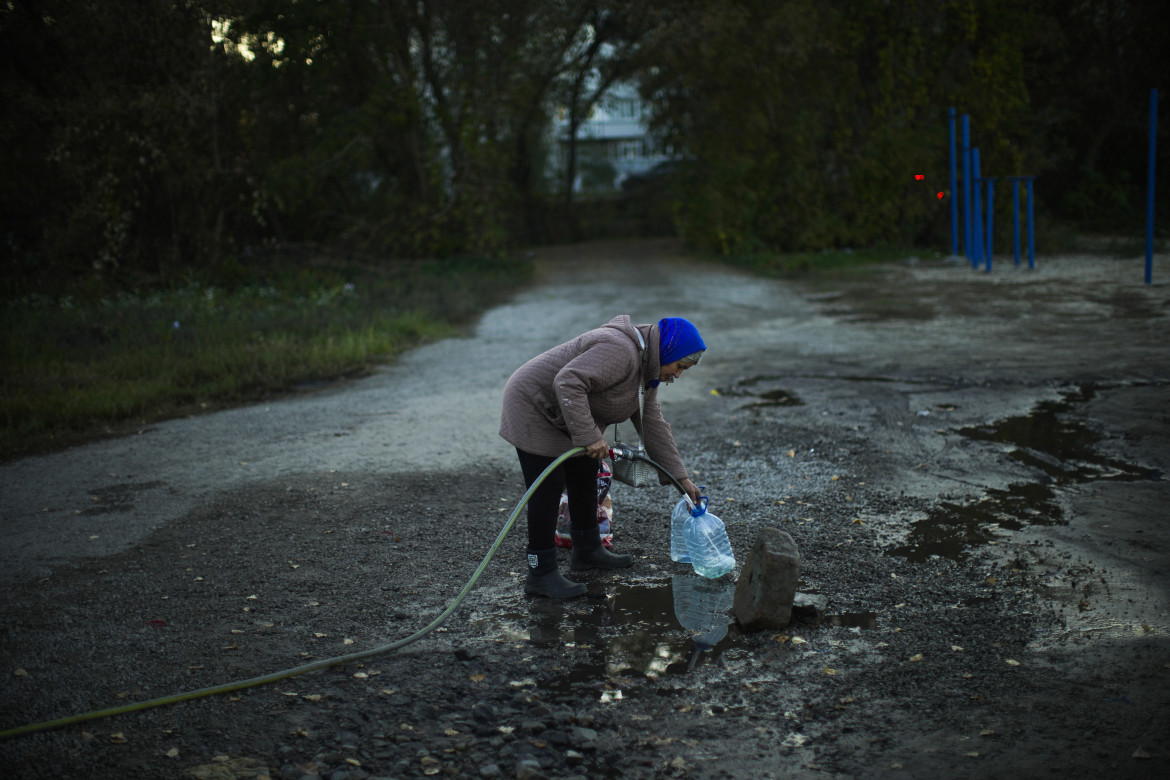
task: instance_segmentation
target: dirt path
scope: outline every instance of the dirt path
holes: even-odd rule
[[[669,490],[615,490],[617,545],[639,559],[631,574],[587,576],[591,597],[559,605],[520,594],[522,533],[509,536],[472,597],[438,633],[399,652],[262,687],[0,742],[0,763],[21,777],[522,777],[1161,777],[1166,770],[1170,716],[1170,546],[1167,505],[1170,258],[1157,257],[1154,285],[1143,285],[1141,260],[1041,257],[1034,273],[1002,263],[991,276],[942,259],[900,264],[861,282],[819,288],[765,281],[678,258],[674,244],[658,241],[542,250],[538,283],[486,315],[471,334],[414,351],[370,378],[278,402],[162,424],[140,434],[0,467],[3,699],[1,729],[239,679],[381,645],[408,635],[441,611],[462,587],[523,491],[514,457],[495,435],[500,391],[509,372],[534,353],[624,312],[641,321],[678,314],[695,320],[711,348],[701,367],[663,392],[665,414],[741,557],[763,526],[788,530],[802,551],[804,592],[822,615],[777,633],[741,635],[733,624],[714,647],[701,651],[674,615],[674,594],[694,579],[665,554]]]

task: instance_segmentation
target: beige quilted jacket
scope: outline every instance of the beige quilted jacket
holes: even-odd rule
[[[689,478],[668,425],[662,415],[656,388],[647,388],[644,398],[644,420],[638,419],[638,382],[657,378],[660,369],[658,324],[636,326],[647,346],[640,354],[638,338],[629,315],[619,315],[603,326],[590,331],[534,357],[514,372],[505,386],[500,435],[513,446],[534,454],[555,458],[574,446],[586,446],[604,437],[612,443],[612,430],[607,427],[630,419],[641,434],[648,456],[678,480]]]

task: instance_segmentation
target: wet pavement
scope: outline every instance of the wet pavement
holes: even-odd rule
[[[665,555],[671,489],[614,489],[616,543],[637,558],[630,573],[586,576],[591,596],[564,604],[522,597],[522,533],[509,537],[466,609],[434,638],[361,670],[349,669],[298,684],[325,692],[289,711],[289,690],[261,690],[233,710],[215,699],[94,728],[96,743],[75,730],[0,748],[25,777],[68,777],[68,767],[108,766],[108,777],[170,777],[221,754],[259,759],[288,776],[342,776],[346,754],[373,776],[474,775],[486,761],[510,771],[533,755],[547,777],[881,777],[1100,776],[1106,769],[1134,777],[1159,776],[1170,753],[1150,725],[1170,715],[1170,540],[1168,282],[1142,285],[1140,264],[1109,258],[1041,258],[1035,271],[1005,267],[989,275],[937,257],[908,261],[867,277],[791,285],[681,258],[673,241],[594,244],[538,251],[538,282],[488,314],[466,335],[414,351],[370,377],[272,403],[160,424],[133,436],[0,466],[0,579],[12,595],[3,615],[6,661],[19,670],[3,701],[22,710],[5,725],[106,705],[112,696],[216,683],[403,636],[447,604],[522,492],[516,458],[496,436],[500,391],[509,373],[533,354],[626,312],[637,321],[684,315],[698,324],[710,348],[701,366],[661,393],[684,458],[743,556],[763,526],[789,531],[802,555],[801,596],[816,607],[783,632],[741,633],[726,596],[737,572],[707,584]],[[525,730],[544,708],[603,736],[568,750]],[[460,742],[458,721],[478,704],[500,713],[500,733]],[[1154,278],[1170,277],[1170,261],[1161,257]]]

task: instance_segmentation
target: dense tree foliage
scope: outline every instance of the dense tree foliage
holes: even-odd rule
[[[1035,136],[1034,165],[1044,174],[1053,210],[1089,230],[1131,230],[1144,223],[1150,88],[1159,87],[1161,101],[1158,160],[1161,214],[1170,214],[1166,185],[1170,167],[1170,116],[1166,110],[1170,79],[1170,4],[1156,0],[1045,0],[1037,4],[1040,23],[1029,40],[1026,74],[1030,103],[1026,129]],[[1159,218],[1163,230],[1167,219]]]
[[[660,127],[679,145],[694,150],[694,163],[681,200],[684,211],[679,227],[695,242],[721,250],[777,248],[803,249],[882,242],[943,244],[942,235],[949,227],[946,204],[934,196],[948,185],[948,107],[971,116],[985,176],[1040,175],[1042,199],[1050,213],[1079,220],[1085,227],[1131,228],[1144,198],[1145,131],[1149,88],[1166,84],[1170,61],[1163,31],[1170,29],[1169,4],[1148,0],[1017,3],[1010,0],[852,0],[848,2],[745,0],[677,3],[648,60],[644,85],[659,111]],[[924,174],[928,187],[917,183],[913,174]],[[1109,149],[1108,174],[1100,158]]]
[[[144,0],[132,4],[94,0],[22,0],[0,8],[0,91],[10,109],[0,130],[9,175],[0,191],[6,264],[26,276],[133,273],[170,275],[230,265],[269,242],[326,242],[394,258],[499,251],[525,235],[525,215],[546,191],[547,139],[555,96],[584,116],[597,95],[578,88],[602,67],[596,54],[598,35],[612,39],[620,53],[639,33],[623,3],[612,0],[206,0]]]
[[[145,1],[128,14],[121,4],[92,0],[49,0],[11,3],[0,11],[0,51],[4,64],[0,86],[5,109],[0,134],[5,174],[2,180],[3,241],[13,269],[72,274],[87,269],[108,273],[147,256],[156,268],[176,268],[197,258],[216,258],[233,239],[248,240],[246,212],[239,204],[253,189],[238,158],[245,136],[229,112],[244,76],[235,63],[212,55],[203,14],[189,6]]]
[[[1096,229],[1132,229],[1144,212],[1145,134],[1149,88],[1168,84],[1170,5],[1159,0],[660,0],[105,0],[10,0],[0,6],[0,146],[5,172],[0,188],[5,279],[172,278],[208,269],[223,273],[271,243],[309,243],[343,247],[387,258],[497,252],[546,234],[542,220],[572,219],[575,152],[570,147],[565,171],[549,171],[551,118],[561,108],[575,127],[614,79],[637,81],[656,112],[658,133],[687,159],[672,209],[680,233],[700,246],[726,251],[942,241],[947,207],[934,196],[946,184],[948,107],[970,114],[987,171],[996,175],[1037,174],[1044,212]]]

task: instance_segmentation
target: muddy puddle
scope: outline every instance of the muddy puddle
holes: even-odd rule
[[[770,375],[761,375],[739,380],[731,387],[718,388],[717,393],[731,397],[742,397],[756,399],[739,408],[755,408],[789,406],[804,406],[804,401],[791,391],[774,385],[778,377]]]
[[[601,700],[627,698],[665,678],[688,674],[701,665],[721,663],[723,653],[736,643],[738,635],[732,614],[734,582],[730,577],[709,581],[692,573],[633,583],[621,583],[602,592],[591,589],[586,598],[565,602],[541,598],[528,600],[526,612],[505,614],[485,621],[487,634],[501,641],[564,646],[571,666],[545,670],[541,680],[541,688],[563,691],[593,689]]]
[[[601,702],[637,696],[671,694],[685,676],[706,665],[721,665],[725,654],[738,646],[741,635],[732,611],[735,583],[730,576],[712,581],[691,573],[634,583],[620,583],[608,592],[590,591],[586,599],[566,602],[540,598],[528,601],[526,612],[505,614],[482,621],[479,626],[497,641],[563,646],[568,652],[569,666],[545,670],[540,679],[541,688],[566,693],[593,690]],[[823,626],[870,630],[878,627],[879,615],[875,612],[821,615],[816,622]]]
[[[965,503],[942,502],[925,518],[913,523],[907,544],[890,552],[917,562],[937,556],[955,560],[964,559],[972,549],[996,542],[1006,532],[1022,530],[1026,526],[1065,524],[1059,498],[1062,488],[1094,481],[1157,481],[1163,477],[1160,471],[1105,456],[1096,449],[1103,436],[1077,417],[1077,407],[1094,399],[1097,391],[1089,386],[1066,393],[1060,400],[1041,402],[1030,413],[1006,418],[992,424],[961,428],[956,433],[971,440],[1005,447],[1007,456],[1036,471],[1035,481],[1013,483],[1003,490],[990,489],[977,501]]]

